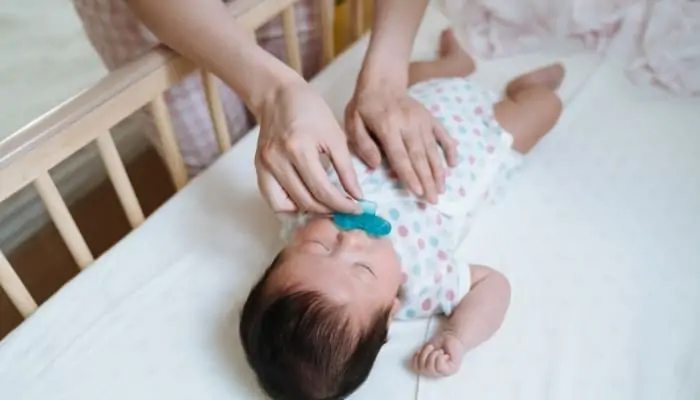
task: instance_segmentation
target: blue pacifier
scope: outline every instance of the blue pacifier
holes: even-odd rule
[[[365,231],[368,235],[376,237],[383,237],[390,233],[392,228],[390,223],[386,220],[376,215],[376,204],[363,200],[358,201],[362,208],[362,214],[350,214],[337,212],[333,213],[333,220],[337,227],[342,230],[355,230],[357,229]]]

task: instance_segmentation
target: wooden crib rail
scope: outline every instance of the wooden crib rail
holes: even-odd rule
[[[111,73],[92,87],[66,101],[0,142],[0,203],[29,184],[35,186],[52,219],[78,266],[82,269],[90,265],[94,258],[51,177],[48,172],[58,164],[91,143],[95,142],[128,220],[134,229],[144,221],[144,215],[110,132],[112,127],[141,108],[148,107],[152,114],[163,145],[163,155],[171,178],[177,190],[186,185],[188,177],[163,93],[197,69],[193,63],[161,45],[137,60]],[[236,0],[228,6],[233,17],[251,32],[278,15],[282,15],[285,44],[290,66],[300,72],[302,67],[293,8],[297,0]],[[25,318],[37,309],[37,304],[4,255],[0,251],[0,286]],[[218,143],[222,152],[230,148],[231,142],[220,96],[213,75],[202,70],[205,93]],[[330,62],[334,56],[333,23],[333,0],[319,0],[321,4],[321,24],[324,62]],[[363,24],[361,0],[350,0],[351,40],[359,39]]]
[[[3,183],[0,193],[0,202],[27,184],[41,172],[51,168],[97,137],[95,131],[103,131],[110,128],[145,105],[149,104],[166,90],[195,70],[195,64],[162,46],[135,61],[111,73],[91,88],[60,105],[4,140],[0,144],[0,176]],[[298,0],[237,0],[229,6],[232,14],[242,25],[252,31],[293,5]],[[32,159],[29,166],[21,162],[28,155],[42,147],[48,147],[51,151],[61,148],[59,152],[36,160]],[[183,180],[174,178],[182,173],[183,164],[176,162],[169,166],[177,186],[182,188]],[[24,175],[16,174],[17,170],[25,171]],[[213,95],[208,98],[213,101],[217,96]],[[170,132],[160,133],[167,137]],[[285,35],[294,33],[285,31]],[[181,157],[172,155],[176,159]]]

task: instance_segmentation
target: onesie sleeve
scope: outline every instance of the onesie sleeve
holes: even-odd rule
[[[448,265],[446,274],[438,298],[442,312],[449,317],[460,302],[469,292],[471,285],[471,274],[469,264],[464,265],[456,264],[454,261]]]

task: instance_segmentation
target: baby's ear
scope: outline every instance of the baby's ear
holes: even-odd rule
[[[390,324],[392,319],[399,310],[401,303],[401,302],[398,297],[393,300],[393,302],[391,310],[389,317],[389,321],[386,322],[389,324]]]

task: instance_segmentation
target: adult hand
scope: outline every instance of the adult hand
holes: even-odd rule
[[[360,158],[371,168],[376,168],[382,161],[379,145],[399,178],[415,195],[420,196],[433,203],[437,202],[437,195],[444,192],[446,172],[443,159],[439,153],[441,147],[444,152],[447,164],[453,168],[457,163],[456,141],[449,136],[440,122],[433,117],[421,104],[409,96],[405,88],[399,87],[391,89],[381,85],[365,85],[358,81],[358,87],[346,110],[345,120],[347,132],[351,144]]]
[[[326,103],[305,81],[282,86],[265,100],[260,115],[260,134],[255,159],[259,190],[274,212],[286,212],[307,211],[319,213],[328,213],[333,211],[350,212],[360,212],[359,206],[330,182],[328,175],[321,161],[321,157],[324,153],[334,166],[342,185],[349,195],[359,200],[362,195],[355,171],[352,165],[346,137]]]

